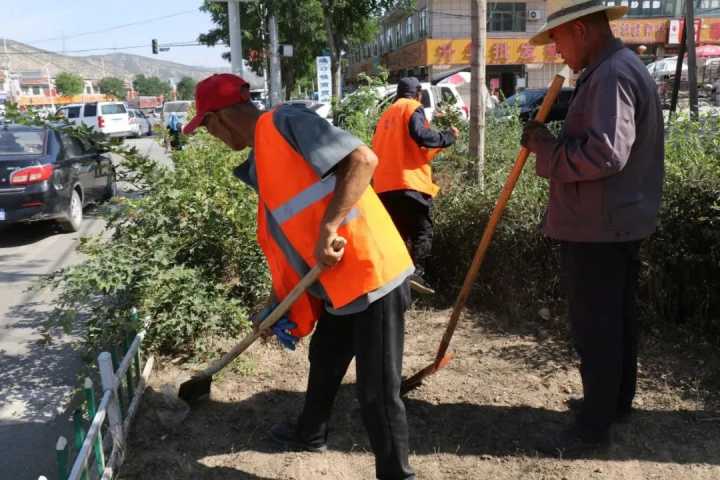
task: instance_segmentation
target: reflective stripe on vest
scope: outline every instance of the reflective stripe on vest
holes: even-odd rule
[[[417,109],[422,107],[421,103],[413,99],[400,99],[393,104],[382,116],[378,122],[372,142],[372,147],[379,159],[379,164],[374,174],[373,181],[373,187],[377,193],[396,190],[413,190],[427,194],[434,197],[440,188],[432,182],[432,171],[430,163],[440,149],[430,149],[418,146],[409,133],[409,123],[412,116]],[[430,124],[426,121],[426,127]]]
[[[266,257],[272,280],[272,287],[275,298],[280,300],[285,298],[308,270],[306,266],[296,265],[286,260],[284,252],[280,244],[275,241],[270,224],[269,214],[261,201],[259,201],[257,219],[257,240]],[[322,301],[305,293],[292,305],[288,313],[289,319],[297,325],[290,331],[298,338],[306,336],[312,332],[316,321],[322,311]]]
[[[257,123],[255,134],[255,145],[261,146],[254,151],[260,199],[279,226],[292,247],[307,265],[315,265],[314,250],[320,230],[320,225],[335,188],[334,174],[321,179],[304,158],[288,144],[273,123],[272,112],[262,114]],[[368,188],[346,218],[337,233],[348,240],[343,259],[338,265],[324,272],[319,281],[327,296],[332,307],[336,309],[342,308],[363,295],[382,288],[413,268],[411,260],[404,243],[383,206],[372,189]],[[268,249],[276,258],[267,262],[283,264],[285,269],[292,269],[287,260],[289,255]],[[277,246],[267,233],[257,236]],[[263,228],[267,229],[267,222],[262,221]],[[284,268],[275,268],[280,273]],[[258,219],[259,229],[262,222]]]

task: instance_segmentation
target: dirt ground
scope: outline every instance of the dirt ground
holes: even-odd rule
[[[629,424],[615,426],[611,451],[572,461],[541,454],[535,448],[539,441],[571,424],[571,417],[564,402],[568,397],[582,394],[575,357],[563,334],[563,323],[558,319],[509,322],[471,313],[461,323],[453,341],[454,361],[406,398],[411,444],[411,463],[420,479],[593,479],[720,479],[720,400],[716,397],[720,380],[720,354],[708,348],[686,349],[671,341],[647,336],[642,347],[637,411]],[[194,408],[184,422],[174,424],[161,391],[198,366],[161,361],[131,433],[126,462],[120,473],[120,479],[233,479],[354,480],[374,478],[374,463],[354,395],[354,364],[350,368],[336,405],[327,454],[287,452],[278,449],[266,435],[273,422],[294,418],[302,407],[308,365],[306,345],[293,352],[283,351],[273,343],[254,347],[214,382],[210,400]],[[407,318],[405,368],[408,375],[431,362],[450,312],[414,309]]]

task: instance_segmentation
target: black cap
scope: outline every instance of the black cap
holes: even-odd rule
[[[418,92],[421,88],[420,81],[415,77],[405,77],[400,79],[397,85],[397,98],[415,98]]]

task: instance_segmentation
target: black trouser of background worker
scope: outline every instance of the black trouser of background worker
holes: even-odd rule
[[[431,254],[433,234],[432,211],[432,198],[428,195],[412,190],[398,190],[380,193],[379,197],[392,219],[401,236],[406,243],[416,268],[416,275],[424,277],[427,261]]]
[[[406,282],[381,299],[372,303],[367,310],[356,314],[335,316],[326,312],[320,319],[311,340],[309,349],[310,371],[304,409],[298,421],[298,433],[305,442],[318,445],[325,444],[332,405],[343,378],[352,359],[356,358],[357,391],[362,417],[375,457],[377,478],[384,480],[416,479],[409,465],[408,429],[404,404],[400,396],[401,377],[404,342],[404,313],[409,303],[409,289]]]
[[[580,371],[582,379],[584,396],[581,409],[577,419],[582,435],[593,442],[607,437],[610,426],[614,419],[629,413],[636,390],[639,329],[636,307],[636,296],[640,263],[639,258],[640,241],[633,242],[604,243],[561,242],[561,274],[568,298],[568,314],[574,342],[581,361]]]

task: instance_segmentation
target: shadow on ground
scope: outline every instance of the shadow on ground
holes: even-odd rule
[[[258,478],[227,467],[210,468],[202,464],[203,460],[216,455],[240,454],[244,451],[271,453],[282,452],[266,437],[270,426],[276,421],[294,416],[303,401],[303,393],[277,390],[260,393],[237,403],[206,402],[195,407],[188,418],[176,427],[164,427],[160,424],[155,407],[164,403],[161,394],[149,389],[141,410],[135,434],[130,443],[131,468],[122,472],[122,479],[161,478]],[[447,453],[463,456],[519,456],[544,457],[536,449],[545,439],[569,425],[569,413],[525,406],[496,406],[455,403],[437,405],[410,397],[406,401],[410,428],[411,452],[416,455],[433,455]],[[639,410],[630,424],[618,426],[614,432],[615,442],[610,451],[587,457],[602,460],[630,461],[634,460],[686,464],[720,464],[717,452],[720,447],[720,425],[694,422],[696,412]],[[329,449],[347,453],[370,448],[361,421],[353,386],[343,385],[337,401],[329,441]],[[191,440],[196,437],[208,440],[202,444]],[[205,433],[209,430],[214,433],[211,438]]]

